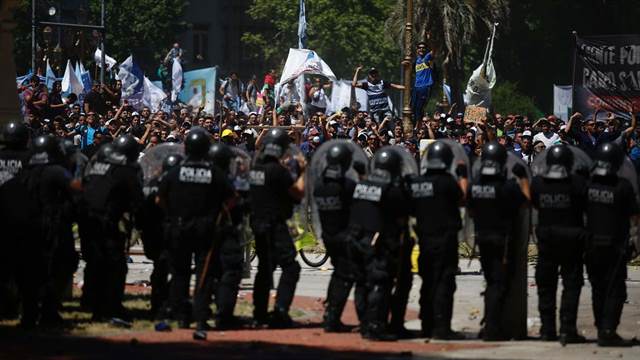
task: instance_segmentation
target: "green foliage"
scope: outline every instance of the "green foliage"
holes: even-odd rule
[[[359,64],[369,67],[375,66],[381,70],[384,77],[388,79],[397,78],[400,59],[400,50],[385,31],[385,22],[389,13],[395,4],[395,0],[306,0],[308,48],[315,50],[331,67],[338,77],[351,78],[355,68]],[[298,27],[298,0],[254,0],[247,14],[255,21],[268,22],[274,27],[271,31],[260,33],[244,33],[242,39],[243,45],[247,47],[256,59],[262,59],[267,67],[280,68],[286,59],[289,48],[296,48],[298,43],[297,31]]]
[[[492,104],[494,109],[494,113],[509,114],[520,114],[527,115],[532,118],[536,119],[544,115],[542,111],[536,106],[534,100],[520,91],[518,88],[518,84],[510,81],[499,81],[494,88],[492,92]]]

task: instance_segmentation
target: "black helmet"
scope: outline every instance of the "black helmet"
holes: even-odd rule
[[[12,121],[4,125],[3,133],[4,141],[8,148],[13,149],[26,149],[29,138],[29,132],[26,126],[23,122],[17,121]]]
[[[401,175],[402,165],[402,157],[395,151],[398,151],[390,146],[385,146],[377,151],[374,156],[374,170],[382,170],[387,171],[392,178],[396,177]]]
[[[450,167],[453,160],[453,153],[449,145],[442,141],[435,141],[428,147],[426,157],[427,155],[427,169],[434,170],[442,170],[447,169]]]
[[[493,141],[484,145],[482,149],[481,162],[481,175],[491,176],[500,175],[504,173],[504,167],[506,162],[507,156],[507,152],[504,146],[497,142]]]
[[[114,142],[114,151],[119,154],[124,156],[127,162],[136,162],[140,154],[139,149],[139,144],[133,136],[128,134],[119,136]]]
[[[264,138],[263,143],[263,156],[269,156],[274,157],[279,159],[284,155],[291,141],[286,131],[280,128],[271,128],[268,132]]]
[[[609,142],[598,145],[594,156],[595,164],[591,175],[598,176],[611,176],[616,174],[623,162],[624,158],[624,154],[620,146],[613,142]]]
[[[29,161],[29,164],[34,165],[40,165],[54,163],[59,163],[63,161],[65,156],[65,152],[58,138],[51,135],[43,135],[38,137],[33,141],[32,148],[32,155]]]
[[[544,177],[550,179],[563,179],[568,177],[573,165],[573,154],[570,148],[564,144],[559,144],[551,146],[547,151],[546,156],[547,171]]]
[[[224,170],[228,170],[232,159],[234,155],[233,152],[229,146],[223,143],[215,143],[210,146],[208,151],[208,155],[210,159],[215,165]]]
[[[191,130],[186,137],[184,142],[185,146],[185,153],[187,157],[200,159],[204,158],[209,150],[210,142],[210,138],[207,132],[203,130]]]
[[[114,145],[111,143],[106,143],[101,146],[96,153],[96,160],[100,162],[102,162],[106,161],[109,156],[115,151]]]
[[[184,158],[182,155],[178,154],[170,154],[163,160],[162,167],[162,172],[166,172],[173,168],[181,163]]]
[[[326,154],[327,167],[324,172],[324,177],[337,179],[343,177],[345,172],[349,169],[352,161],[352,151],[346,143],[336,143],[331,146]]]

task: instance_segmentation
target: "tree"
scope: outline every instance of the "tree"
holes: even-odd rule
[[[393,8],[395,0],[306,0],[307,20],[308,48],[316,51],[329,65],[338,77],[350,79],[357,64],[379,68],[387,79],[396,79],[399,72],[400,52],[390,36],[386,34],[384,25],[389,13]],[[297,47],[298,9],[299,0],[254,0],[247,14],[255,21],[269,22],[273,27],[271,31],[258,33],[248,32],[243,34],[242,41],[256,59],[264,59],[265,67],[280,68],[284,65],[289,49]]]
[[[135,1],[105,1],[106,15],[106,53],[121,62],[132,53],[139,64],[145,69],[150,70],[155,68],[177,38],[178,34],[186,29],[188,24],[182,20],[188,1],[184,0],[137,0]],[[17,21],[15,56],[19,70],[25,71],[30,68],[31,44],[31,0],[22,0],[15,17]],[[88,23],[95,24],[100,24],[100,10],[101,2],[97,0],[89,0]],[[87,48],[82,55],[84,61],[92,60],[94,48]],[[82,36],[88,39],[94,39],[91,30],[85,30]]]

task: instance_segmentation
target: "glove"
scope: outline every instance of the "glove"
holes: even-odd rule
[[[465,164],[461,163],[462,164],[458,164],[455,170],[456,175],[461,178],[467,178],[468,176],[468,172],[467,168]]]
[[[519,179],[525,178],[528,175],[524,166],[520,164],[516,164],[512,169],[512,173]]]

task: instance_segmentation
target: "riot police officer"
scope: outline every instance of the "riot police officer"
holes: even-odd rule
[[[158,193],[159,185],[162,179],[162,175],[152,179],[143,187],[143,192],[145,197],[139,221],[141,229],[141,238],[143,243],[145,256],[149,259],[153,261],[153,270],[150,277],[151,289],[151,314],[157,318],[161,316],[164,309],[166,309],[169,292],[169,283],[168,279],[169,271],[169,262],[165,235],[170,229],[165,223],[165,218],[163,210],[156,203],[156,197]],[[162,174],[165,174],[173,168],[177,166],[183,161],[184,157],[178,154],[170,154],[162,161]]]
[[[426,164],[426,174],[411,179],[410,186],[413,210],[416,217],[420,251],[418,266],[423,282],[420,291],[420,313],[423,336],[439,339],[459,339],[463,337],[450,329],[453,307],[453,298],[456,287],[455,278],[458,267],[458,232],[462,226],[459,208],[463,203],[467,186],[467,168],[463,163],[456,167],[457,179],[449,172],[454,156],[449,145],[441,141],[437,141],[428,146]]]
[[[556,340],[556,297],[558,278],[558,272],[562,276],[563,288],[560,311],[560,340],[563,344],[584,342],[585,338],[577,333],[577,314],[580,294],[583,283],[583,259],[585,237],[583,219],[586,182],[582,177],[571,173],[573,162],[573,154],[568,145],[554,145],[546,151],[546,173],[533,178],[531,189],[532,204],[538,211],[537,239],[538,257],[536,268],[536,278],[539,300],[538,305],[542,324],[540,332],[541,340]]]
[[[517,183],[514,179],[507,179],[507,150],[497,142],[489,142],[483,146],[481,157],[480,176],[472,182],[468,191],[468,198],[467,205],[471,215],[474,219],[475,241],[479,248],[481,264],[486,282],[485,298],[484,327],[482,335],[484,341],[505,340],[501,324],[503,319],[502,313],[509,282],[510,269],[513,264],[511,253],[514,246],[513,229],[518,210],[529,198],[529,188],[526,170],[522,164],[516,164],[511,171],[518,179]]]
[[[625,154],[616,143],[603,143],[597,147],[594,157],[595,163],[587,186],[586,221],[590,236],[588,240],[585,259],[588,275],[592,288],[592,303],[596,326],[598,330],[598,346],[614,346],[629,345],[628,341],[623,340],[616,332],[627,296],[626,287],[627,268],[630,222],[630,217],[636,221],[639,212],[636,195],[630,182],[617,174],[623,163]]]
[[[209,307],[211,298],[212,270],[210,264],[215,232],[224,203],[233,197],[233,192],[221,170],[213,166],[207,158],[210,142],[209,135],[203,130],[196,129],[189,132],[185,140],[185,149],[186,159],[178,166],[171,169],[163,178],[158,191],[157,203],[166,210],[169,224],[169,233],[168,246],[170,257],[171,280],[169,299],[172,315],[179,320],[180,328],[189,328],[192,316],[189,300],[189,290],[192,258],[195,254],[196,289],[194,293],[193,314],[196,324],[195,339],[205,339],[208,328],[207,321],[210,315]]]
[[[120,232],[119,223],[127,212],[135,219],[139,213],[143,200],[141,169],[137,162],[139,154],[139,144],[132,135],[122,135],[114,141],[113,150],[103,162],[95,162],[88,168],[84,178],[84,196],[83,200],[86,211],[82,227],[83,235],[89,237],[86,241],[88,262],[92,262],[90,281],[94,282],[90,288],[93,293],[92,311],[94,320],[99,321],[110,318],[120,318],[127,321],[129,317],[122,305],[127,269],[127,265],[125,252],[128,251],[128,235]]]
[[[354,246],[354,259],[361,267],[358,275],[366,279],[366,296],[363,300],[359,295],[355,302],[366,302],[364,321],[361,325],[362,336],[367,339],[387,341],[396,339],[395,335],[389,332],[387,321],[389,313],[393,281],[400,265],[397,261],[406,228],[408,212],[407,205],[407,197],[402,177],[403,158],[399,152],[403,149],[385,146],[374,154],[372,172],[367,179],[359,182],[354,189],[353,198],[350,214],[349,240]]]
[[[259,262],[255,279],[253,296],[254,306],[254,325],[259,326],[268,325],[275,328],[292,326],[292,321],[288,313],[293,299],[301,267],[296,260],[296,251],[286,223],[293,213],[293,206],[304,197],[304,175],[306,164],[303,157],[297,155],[298,178],[294,179],[288,169],[280,163],[290,144],[290,138],[282,128],[272,128],[265,136],[250,175],[251,226],[255,237],[256,250]],[[273,273],[278,265],[283,269],[278,286],[275,307],[269,319],[267,311],[270,287]]]
[[[0,151],[0,225],[4,232],[2,246],[0,253],[0,317],[14,317],[18,314],[17,277],[20,273],[17,271],[19,264],[15,261],[21,258],[15,254],[22,254],[18,246],[26,243],[22,229],[28,228],[29,219],[26,213],[26,190],[19,177],[27,166],[29,154],[27,146],[29,139],[29,131],[23,122],[13,121],[4,125],[2,134],[4,146]]]
[[[209,158],[218,169],[224,173],[225,177],[236,194],[234,206],[225,208],[219,225],[218,234],[221,240],[213,251],[213,277],[216,281],[215,295],[216,311],[215,318],[216,328],[220,330],[236,328],[241,325],[239,321],[233,314],[237,299],[244,263],[243,245],[240,241],[240,230],[245,214],[248,210],[247,191],[248,184],[241,183],[235,179],[231,178],[231,166],[238,166],[231,161],[236,161],[236,156],[231,147],[222,143],[216,143],[210,146],[208,154]],[[238,175],[241,170],[236,168],[234,172]]]
[[[348,255],[349,251],[345,239],[345,231],[348,225],[350,205],[355,187],[355,182],[346,176],[346,171],[350,168],[352,161],[352,151],[346,143],[335,143],[326,154],[326,160],[327,166],[314,185],[313,198],[318,210],[322,231],[322,239],[328,254],[334,267],[327,291],[327,304],[324,316],[324,328],[326,332],[337,332],[344,331],[345,327],[341,322],[341,316],[352,286],[355,280],[352,264]]]
[[[63,146],[57,138],[47,135],[34,138],[32,155],[29,160],[29,166],[25,175],[25,182],[28,193],[29,215],[33,220],[28,229],[23,229],[29,233],[28,242],[33,259],[23,271],[27,272],[26,279],[31,282],[22,286],[23,292],[23,311],[22,324],[27,327],[35,326],[37,320],[42,324],[60,324],[63,320],[58,313],[59,299],[49,299],[48,304],[41,304],[42,297],[50,280],[54,256],[59,247],[60,237],[63,231],[65,206],[71,199],[73,189],[79,190],[79,182],[72,182],[72,177],[69,171],[63,166],[65,161],[65,154]]]

